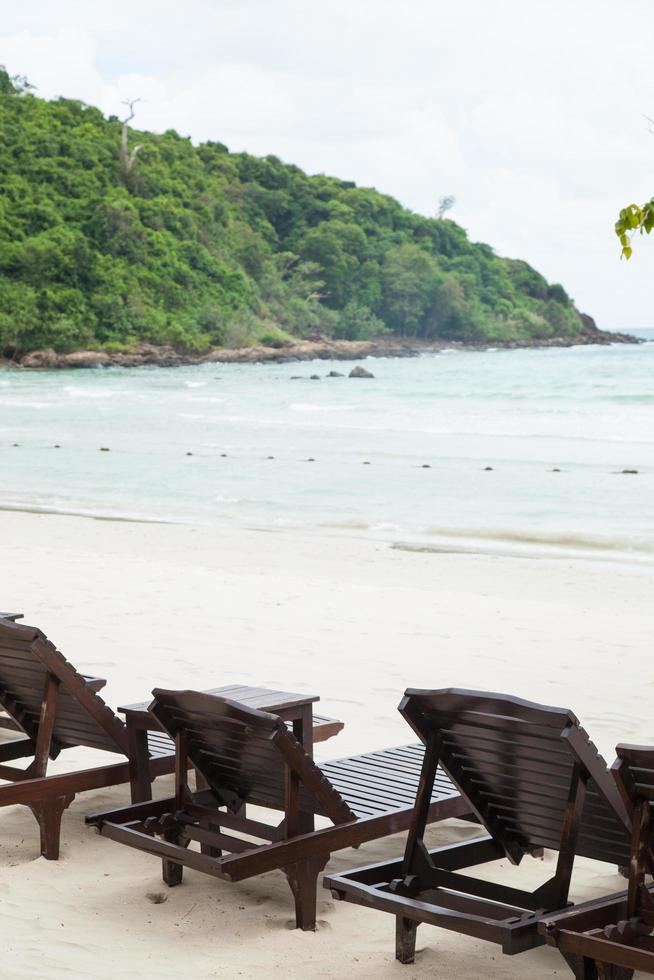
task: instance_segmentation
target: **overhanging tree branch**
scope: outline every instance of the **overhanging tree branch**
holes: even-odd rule
[[[632,240],[635,232],[645,233],[649,235],[654,227],[654,197],[641,205],[633,203],[622,209],[614,226],[615,232],[620,241],[622,257],[628,260],[632,254]],[[654,135],[654,119],[644,114],[644,117],[648,124],[648,131]]]

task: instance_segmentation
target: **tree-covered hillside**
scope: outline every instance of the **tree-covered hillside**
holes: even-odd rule
[[[524,262],[498,258],[489,246],[469,242],[464,231],[452,220],[420,217],[379,192],[324,175],[310,176],[272,156],[262,159],[230,152],[218,141],[196,146],[172,130],[160,135],[130,130],[130,150],[142,143],[131,170],[120,162],[121,124],[116,117],[105,118],[98,109],[70,99],[46,102],[0,71],[0,352],[12,357],[34,349],[120,348],[146,339],[188,351],[319,334],[348,339],[366,338],[385,331],[424,338],[515,340],[576,334],[581,324],[563,287],[551,284]]]

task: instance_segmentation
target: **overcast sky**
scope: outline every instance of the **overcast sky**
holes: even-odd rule
[[[218,139],[234,150],[276,155],[311,172],[325,172],[388,192],[415,211],[433,215],[440,195],[453,193],[457,200],[452,215],[474,239],[488,242],[499,254],[526,259],[550,279],[561,282],[581,307],[607,328],[653,326],[654,238],[639,240],[631,262],[621,262],[612,226],[620,206],[654,196],[654,139],[643,116],[654,115],[654,72],[652,68],[653,0],[349,0],[113,0],[108,4],[77,0],[33,0],[28,4],[0,0],[0,59],[12,73],[26,73],[42,97],[71,96],[120,115],[122,98],[141,96],[136,125],[158,131],[173,128],[197,141]]]

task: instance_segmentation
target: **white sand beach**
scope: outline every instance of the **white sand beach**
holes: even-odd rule
[[[484,688],[573,708],[609,762],[617,741],[654,742],[652,654],[652,577],[650,566],[536,557],[513,557],[405,552],[355,534],[278,532],[115,522],[1,511],[0,608],[24,613],[26,623],[40,627],[79,670],[108,678],[104,696],[111,706],[145,699],[154,685],[202,688],[237,682],[319,693],[321,709],[346,721],[343,733],[316,748],[321,759],[414,740],[396,708],[405,686]],[[37,825],[28,810],[0,809],[0,891],[2,898],[3,977],[12,980],[66,977],[121,978],[235,977],[352,978],[546,978],[571,975],[558,952],[544,948],[509,959],[495,946],[425,926],[419,928],[417,963],[404,968],[394,961],[394,922],[389,915],[335,902],[323,888],[319,895],[319,928],[315,934],[292,930],[292,897],[282,873],[274,872],[242,884],[227,884],[187,870],[182,886],[168,891],[161,881],[159,861],[94,835],[84,824],[85,814],[128,802],[128,786],[79,796],[64,816],[60,862],[39,858]],[[612,869],[579,861],[573,891],[577,898],[623,887],[623,880]],[[341,869],[400,854],[404,841],[397,837],[336,854],[327,869]],[[472,828],[454,820],[430,830],[432,843],[470,836]],[[552,868],[551,855],[545,864],[530,860],[512,874],[531,887]],[[56,769],[99,761],[101,755],[73,749]],[[168,901],[154,905],[147,895],[164,891]]]

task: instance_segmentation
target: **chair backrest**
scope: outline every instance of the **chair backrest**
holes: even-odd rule
[[[616,748],[616,760],[611,768],[614,779],[628,810],[631,814],[638,803],[644,801],[654,804],[654,747],[619,743]]]
[[[541,705],[503,695],[454,689],[426,691],[408,689],[399,709],[425,743],[430,738],[437,738],[440,763],[472,805],[490,834],[510,853],[540,847],[560,849],[566,811],[576,772],[587,785],[576,844],[576,854],[621,865],[627,864],[630,845],[630,819],[606,765],[572,711]]]
[[[278,716],[247,707],[224,697],[192,691],[172,691],[155,689],[149,710],[173,739],[183,732],[187,738],[187,751],[189,759],[202,774],[218,800],[227,805],[247,800],[278,809],[284,809],[288,768],[298,774],[300,809],[329,817],[335,824],[356,818],[345,802]]]
[[[645,887],[645,875],[654,875],[654,748],[621,743],[616,746],[616,759],[611,770],[626,807],[632,818],[634,830],[632,841],[631,859],[629,865],[628,916],[633,916],[646,910],[652,916],[652,898]]]
[[[31,739],[36,742],[42,703],[49,674],[58,681],[55,718],[49,755],[54,758],[62,748],[80,745],[128,755],[126,728],[123,723],[40,630],[2,618],[0,622],[0,705],[20,726]]]

